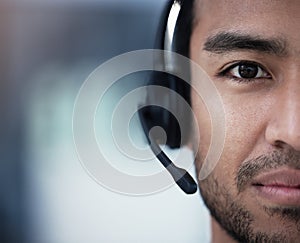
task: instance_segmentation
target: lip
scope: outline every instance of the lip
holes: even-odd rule
[[[285,206],[300,206],[300,170],[284,168],[261,174],[256,177],[252,184],[258,196],[274,204]]]

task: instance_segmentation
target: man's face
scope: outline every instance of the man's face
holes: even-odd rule
[[[226,137],[224,150],[220,160],[213,172],[207,179],[199,182],[201,193],[211,213],[222,227],[235,238],[241,241],[264,242],[298,242],[300,238],[300,0],[281,1],[261,0],[242,1],[238,0],[203,0],[196,3],[195,9],[196,21],[191,39],[191,59],[197,62],[207,73],[219,91],[223,101],[226,118]],[[195,163],[199,172],[210,143],[211,128],[209,114],[202,100],[192,90],[192,106],[196,115],[200,132],[200,145]],[[197,78],[192,72],[192,80],[197,86]]]

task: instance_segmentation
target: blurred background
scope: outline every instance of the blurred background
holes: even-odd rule
[[[0,243],[28,242],[32,243],[121,242],[209,242],[209,229],[208,214],[199,195],[185,196],[175,185],[165,191],[144,197],[133,197],[115,193],[104,188],[94,181],[82,167],[77,157],[72,136],[72,112],[76,96],[81,86],[90,73],[98,66],[112,57],[132,50],[153,48],[156,30],[166,0],[0,0],[0,51],[1,91],[0,162]],[[146,78],[140,77],[122,82],[117,88],[118,94],[147,82]]]

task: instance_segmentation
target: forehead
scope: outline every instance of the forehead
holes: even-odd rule
[[[195,0],[194,13],[195,19],[191,41],[192,49],[197,51],[203,48],[205,42],[212,36],[222,32],[235,32],[251,36],[257,36],[266,39],[280,39],[285,41],[288,55],[292,56],[299,59],[300,47],[300,33],[299,29],[300,25],[300,0],[213,0]]]
[[[221,31],[232,31],[245,33],[255,35],[262,35],[265,37],[284,37],[294,44],[294,50],[297,44],[299,51],[300,49],[300,36],[299,32],[300,22],[300,0],[234,0],[196,0],[194,10],[195,19],[194,32],[199,32],[204,38]]]
[[[282,18],[286,15],[287,11],[294,14],[299,16],[299,12],[300,2],[299,0],[242,0],[244,1],[238,0],[195,0],[195,6],[196,16],[200,14],[208,13],[214,14],[218,13],[218,15],[211,16],[215,18],[220,17],[228,17],[228,16],[240,19],[243,19],[244,16],[248,16],[250,14],[256,16],[263,16],[269,13],[273,13],[279,17],[277,18]]]

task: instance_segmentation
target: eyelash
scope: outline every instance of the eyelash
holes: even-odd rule
[[[263,67],[258,63],[251,61],[240,61],[231,65],[224,70],[219,73],[218,76],[221,77],[226,77],[232,79],[237,82],[242,83],[242,82],[245,83],[259,81],[262,79],[271,79],[272,77],[270,73]],[[257,76],[257,74],[261,74],[263,75],[263,77],[259,77],[249,78],[238,77],[233,74],[229,74],[236,68],[238,68],[238,69],[234,71],[240,72],[239,67],[240,69],[242,65],[255,67],[258,69],[258,73],[255,75]]]

